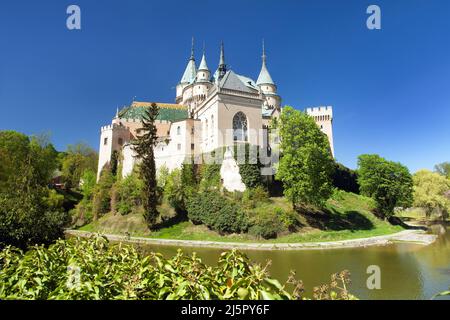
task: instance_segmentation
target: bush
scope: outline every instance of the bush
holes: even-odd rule
[[[261,208],[255,211],[253,216],[251,220],[251,226],[249,229],[249,233],[259,238],[269,239],[272,238],[276,238],[279,233],[285,230],[285,227],[282,220],[280,214],[274,211],[266,210],[265,208]]]
[[[126,215],[130,213],[137,207],[142,206],[143,181],[138,177],[137,173],[133,172],[133,173],[127,176],[123,179],[115,183],[115,194],[116,208],[117,212],[122,215]]]
[[[238,163],[239,168],[239,172],[241,176],[243,182],[247,188],[255,188],[261,185],[261,165],[259,161],[259,151],[258,146],[252,146],[249,144],[239,145],[235,145],[234,150],[234,156],[237,161],[238,154],[245,154],[245,163]],[[250,148],[256,148],[256,152],[250,154]]]
[[[269,194],[267,190],[263,187],[259,186],[255,188],[249,188],[244,191],[242,198],[242,202],[245,207],[250,208],[254,208],[261,204],[270,202]]]
[[[86,240],[76,239],[60,240],[50,247],[38,246],[24,253],[11,247],[7,247],[0,252],[0,300],[16,299],[29,300],[235,300],[239,299],[256,300],[269,299],[273,300],[302,299],[303,284],[292,276],[289,277],[289,293],[286,284],[282,285],[276,280],[268,277],[267,265],[252,264],[246,255],[236,250],[222,253],[217,264],[212,267],[206,266],[195,253],[189,257],[180,251],[173,257],[168,259],[157,253],[151,253],[145,256],[134,247],[122,244],[111,245],[105,238],[96,237]],[[345,288],[349,282],[347,277],[345,283],[338,282],[336,286],[328,287],[327,293],[317,299],[355,299]]]
[[[98,182],[94,189],[93,196],[92,213],[93,211],[93,219],[96,220],[111,210],[111,189],[115,181],[114,177],[109,169],[105,169],[102,173]]]
[[[199,193],[194,195],[188,200],[187,204],[188,218],[195,224],[204,224],[212,229],[222,233],[238,233],[247,231],[248,227],[248,220],[244,211],[236,204],[232,201],[224,197],[219,192],[208,192],[206,193]]]

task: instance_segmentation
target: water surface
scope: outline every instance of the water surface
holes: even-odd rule
[[[312,288],[323,283],[329,283],[331,274],[347,269],[351,274],[352,284],[349,291],[361,299],[429,299],[435,294],[449,289],[450,283],[450,228],[440,225],[432,226],[432,232],[439,235],[438,241],[429,246],[401,243],[386,246],[346,249],[296,251],[261,251],[243,250],[253,261],[261,263],[271,260],[272,264],[270,270],[271,276],[283,281],[287,280],[290,270],[296,270],[297,278],[303,280],[307,295],[311,295]],[[183,248],[186,253],[196,252],[202,258],[205,263],[215,265],[223,249]],[[365,284],[369,275],[365,272],[370,265],[378,265],[381,270],[381,290],[369,290]],[[140,245],[146,251],[162,252],[166,257],[176,254],[178,247],[147,245]]]

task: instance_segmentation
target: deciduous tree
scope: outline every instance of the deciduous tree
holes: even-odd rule
[[[282,153],[277,174],[277,178],[283,182],[285,195],[293,203],[294,207],[309,205],[323,206],[326,200],[331,196],[333,187],[331,178],[334,167],[334,163],[328,139],[324,133],[322,133],[313,119],[305,113],[296,110],[291,107],[285,107],[281,115],[281,147]]]
[[[361,194],[371,197],[377,202],[377,210],[380,215],[386,218],[392,216],[396,207],[409,207],[412,203],[412,198],[413,184],[412,177],[408,169],[400,163],[389,161],[377,155],[366,155],[359,156],[358,161],[358,180],[360,187]]]

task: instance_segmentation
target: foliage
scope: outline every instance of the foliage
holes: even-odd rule
[[[157,184],[160,189],[164,190],[165,187],[170,173],[169,170],[165,164],[164,164],[158,168],[157,173]]]
[[[377,155],[361,155],[358,159],[358,181],[360,186],[361,194],[373,198],[376,202],[378,211],[384,218],[392,216],[396,207],[409,207],[412,203],[412,198],[413,184],[412,177],[407,168],[401,164],[387,160]]]
[[[157,142],[157,130],[155,122],[159,112],[158,106],[153,102],[150,107],[146,109],[145,113],[142,120],[142,126],[141,130],[143,134],[138,136],[136,140],[133,143],[133,148],[136,153],[136,156],[141,160],[140,169],[140,175],[144,185],[143,192],[143,204],[145,211],[144,217],[151,228],[156,223],[159,216],[157,208],[159,197],[156,176],[156,169],[154,152],[154,148]]]
[[[81,187],[81,191],[83,195],[83,197],[90,200],[94,192],[94,190],[96,183],[96,176],[95,172],[90,169],[86,169],[88,170],[85,170],[82,176],[80,185]]]
[[[57,165],[57,154],[51,144],[35,137],[31,139],[24,135],[13,131],[0,131],[1,176],[0,185],[0,244],[10,244],[23,248],[38,243],[50,243],[62,235],[64,226],[69,222],[69,215],[65,213],[62,207],[64,199],[56,192],[47,187],[53,172]]]
[[[151,253],[146,256],[141,255],[134,247],[122,244],[111,245],[104,237],[97,237],[86,240],[76,239],[60,240],[50,247],[37,246],[25,253],[9,246],[0,252],[0,299],[53,300],[235,300],[243,299],[250,300],[274,300],[303,299],[303,283],[295,279],[295,273],[291,272],[287,282],[283,286],[278,280],[269,278],[269,263],[264,266],[252,263],[243,253],[234,250],[222,253],[216,266],[206,266],[195,253],[190,256],[183,254],[180,250],[174,257],[167,259],[157,253]],[[347,291],[336,286],[331,294],[316,298],[343,299],[355,299]]]
[[[435,171],[440,174],[450,179],[450,162],[445,162],[440,164],[439,164],[435,166]]]
[[[219,190],[221,182],[221,178],[220,174],[221,164],[215,163],[210,163],[203,161],[200,170],[200,176],[199,191],[215,190]],[[211,154],[211,158],[215,158],[215,150]]]
[[[421,170],[413,175],[414,189],[414,206],[424,208],[428,219],[431,216],[432,212],[436,210],[440,212],[450,212],[450,199],[444,195],[450,188],[450,180],[440,174],[431,172],[427,170]]]
[[[133,210],[142,205],[143,193],[144,186],[142,181],[136,172],[133,172],[121,180],[117,181],[115,185],[116,199],[116,211],[121,214],[124,215],[131,213]]]
[[[94,189],[92,201],[92,209],[93,219],[96,220],[111,210],[111,189],[115,182],[115,178],[109,168],[105,167],[101,174],[98,182]]]
[[[258,146],[252,146],[249,144],[235,144],[234,149],[234,157],[238,164],[239,168],[239,173],[241,176],[243,182],[247,188],[255,188],[261,185],[261,164],[259,160],[259,150]],[[244,159],[237,159],[241,157]]]
[[[332,184],[331,177],[334,167],[334,161],[331,152],[329,142],[325,134],[320,131],[313,118],[302,112],[296,110],[291,107],[285,107],[281,115],[281,127],[280,131],[281,137],[281,147],[282,153],[276,177],[284,183],[284,195],[293,203],[294,207],[298,206],[309,205],[323,206],[332,193]]]
[[[261,204],[270,202],[268,191],[261,186],[259,186],[255,188],[248,188],[243,192],[242,201],[243,205],[247,208],[254,208]]]
[[[61,160],[62,174],[63,179],[66,184],[66,188],[78,188],[80,180],[83,175],[85,171],[90,170],[94,172],[97,170],[98,156],[97,152],[87,145],[83,143],[79,143],[77,144],[68,146],[67,151]]]
[[[269,239],[277,237],[277,234],[285,230],[283,222],[280,216],[277,212],[273,211],[268,211],[263,209],[261,210],[255,210],[254,215],[251,220],[251,226],[249,229],[249,233],[259,238]]]
[[[169,175],[166,181],[164,192],[164,196],[172,207],[179,212],[186,212],[186,204],[189,198],[197,191],[197,187],[193,170],[193,165],[187,164],[183,164],[182,168],[173,170]]]
[[[359,188],[357,172],[348,168],[341,164],[336,162],[335,167],[334,173],[332,178],[333,180],[333,186],[338,189],[341,190],[354,193],[359,195]]]
[[[238,233],[245,232],[248,227],[248,220],[246,215],[237,204],[223,196],[217,192],[211,191],[209,192],[197,193],[188,199],[187,206],[188,218],[195,224],[204,224],[210,228],[221,233]]]

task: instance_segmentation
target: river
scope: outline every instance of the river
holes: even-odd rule
[[[347,269],[351,274],[352,283],[349,291],[361,299],[429,299],[435,294],[449,289],[450,283],[450,228],[439,225],[435,225],[430,229],[439,236],[438,241],[428,246],[403,243],[398,243],[385,246],[345,249],[286,251],[245,251],[251,260],[264,264],[267,260],[271,260],[270,275],[284,282],[288,277],[290,270],[295,270],[297,274],[296,278],[304,281],[306,296],[311,296],[312,288],[320,284],[329,283],[331,274]],[[183,252],[190,253],[194,251],[208,264],[215,264],[220,254],[225,250],[217,249],[193,248],[184,248]],[[369,276],[366,269],[372,265],[379,266],[381,271],[381,289],[368,289],[366,283]],[[175,247],[148,245],[140,245],[147,251],[161,252],[167,257],[174,255],[179,248]],[[442,299],[450,299],[448,296]]]

